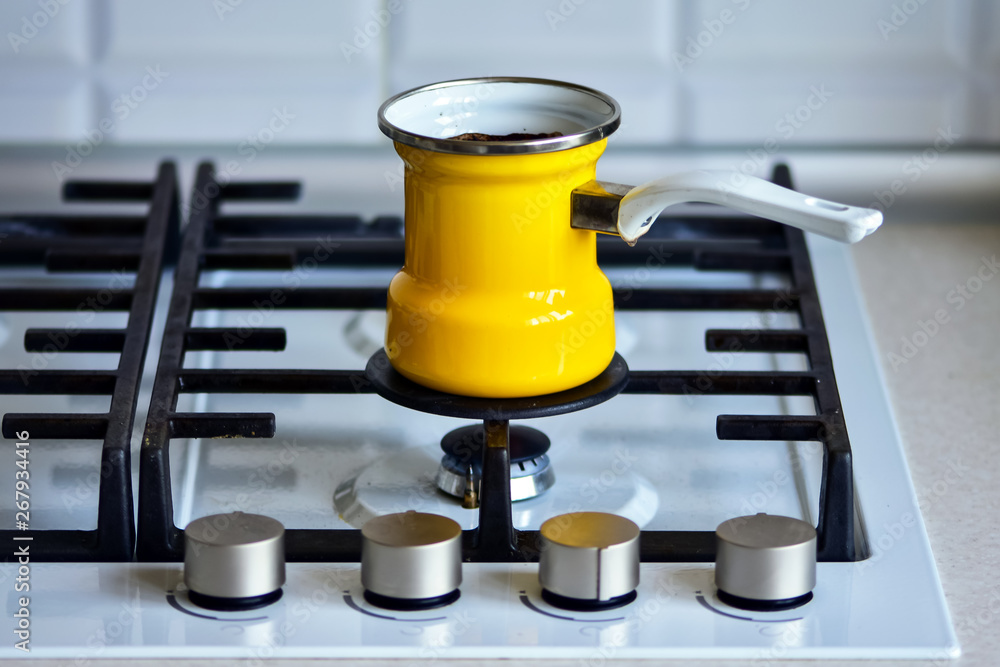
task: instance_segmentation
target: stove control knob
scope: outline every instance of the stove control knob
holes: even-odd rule
[[[637,597],[635,590],[639,582],[639,528],[635,523],[618,515],[596,512],[582,512],[561,515],[548,519],[540,527],[541,545],[539,576],[543,599],[555,606],[574,611],[591,611],[615,608],[629,603]]]
[[[215,610],[230,611],[253,609],[272,603],[281,597],[281,587],[285,582],[284,526],[278,521],[263,515],[234,512],[203,517],[192,521],[185,529],[185,553],[184,578],[190,601],[202,607]]]
[[[401,513],[380,516],[367,521],[362,528],[361,580],[365,590],[365,597],[371,604],[388,609],[408,611],[434,608],[450,604],[459,598],[459,589],[462,579],[462,530],[458,523],[449,518],[433,514],[408,511]]]
[[[793,518],[760,513],[756,515],[739,517],[725,521],[716,529],[716,556],[715,577],[719,599],[726,603],[739,608],[758,611],[773,611],[798,607],[812,599],[812,591],[816,582],[817,535],[813,526],[806,522]]]

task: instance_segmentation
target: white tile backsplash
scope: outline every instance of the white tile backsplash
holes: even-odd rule
[[[90,20],[95,10],[94,3],[88,0],[4,0],[0,5],[0,33],[3,37],[3,42],[0,46],[0,68],[46,62],[69,68],[86,61],[89,50],[89,40]]]
[[[976,52],[981,55],[983,65],[993,73],[993,81],[995,85],[1000,84],[1000,5],[994,2],[983,2],[977,9],[976,33],[979,38]]]
[[[386,95],[429,82],[470,76],[513,75],[559,78],[605,90],[623,105],[623,126],[614,140],[622,147],[761,145],[770,136],[783,145],[921,145],[941,127],[952,125],[966,144],[1000,143],[1000,5],[986,1],[892,0],[708,0],[697,2],[558,0],[496,2],[448,0],[365,0],[352,2],[217,0],[8,0],[0,4],[0,31],[8,43],[0,47],[0,144],[73,141],[108,118],[115,124],[108,143],[208,143],[235,146],[266,130],[276,109],[295,116],[272,140],[281,144],[378,145],[386,142],[374,125],[375,110]],[[801,111],[813,86],[825,86],[834,93],[820,108]],[[169,73],[154,87],[148,88],[147,66]],[[798,112],[804,121],[779,125],[786,114]]]
[[[691,70],[714,67],[766,67],[772,70],[810,66],[834,65],[845,71],[861,69],[873,63],[937,63],[953,57],[949,47],[956,30],[961,29],[964,2],[939,2],[935,0],[851,0],[836,2],[821,0],[703,0],[687,5],[681,45],[688,46],[691,37],[705,45],[703,53]],[[730,12],[729,23],[723,23],[722,12]],[[911,14],[902,11],[901,7],[916,8]]]
[[[582,69],[595,64],[629,67],[665,63],[672,46],[672,26],[678,5],[650,0],[635,0],[613,4],[591,0],[512,0],[505,2],[470,2],[466,0],[404,0],[398,21],[392,25],[391,65],[416,62],[437,63],[461,61],[470,58],[503,67],[508,62],[541,64],[539,60],[577,63]]]
[[[982,134],[982,140],[1000,144],[1000,93],[995,93],[988,98],[988,102],[984,105],[986,118]]]
[[[861,145],[923,143],[934,138],[939,127],[953,126],[964,138],[966,121],[962,88],[941,77],[927,81],[912,77],[877,86],[869,85],[865,81],[826,72],[810,77],[806,75],[759,77],[751,82],[733,75],[700,77],[689,84],[690,114],[688,118],[688,137],[693,144],[741,144],[754,137],[758,145],[770,137],[782,146],[809,145],[829,143]]]
[[[339,43],[352,37],[354,26],[362,26],[380,6],[379,0],[360,2],[318,2],[314,0],[283,0],[279,2],[254,2],[250,0],[172,0],[168,3],[130,0],[106,0],[109,4],[106,18],[112,39],[108,53],[108,59],[161,58],[183,57],[198,60],[208,57],[237,62],[242,59],[255,63],[268,60],[291,61],[312,60],[330,67],[345,67]]]
[[[0,142],[8,143],[69,142],[85,136],[85,132],[94,126],[89,124],[95,102],[92,88],[59,68],[37,65],[23,70],[2,72],[3,81],[0,105]]]
[[[980,123],[976,126],[980,132],[978,139],[1000,144],[1000,3],[992,2],[982,2],[977,8],[975,28],[978,39],[975,54],[979,66],[977,70],[980,97],[976,109]]]
[[[158,142],[235,144],[261,132],[270,144],[304,144],[319,142],[352,145],[372,143],[380,137],[372,117],[381,97],[376,76],[338,76],[319,67],[287,71],[279,67],[261,66],[250,83],[232,71],[232,63],[217,64],[208,70],[188,62],[160,65],[163,81],[142,101],[128,105],[129,114],[116,126],[114,141],[153,143]],[[122,96],[129,97],[142,88],[146,75],[146,67],[124,66],[111,69],[101,81],[103,113],[121,117]],[[274,115],[288,118],[287,122],[273,122],[281,128],[271,136],[264,128],[271,126]],[[220,87],[219,79],[233,79]]]

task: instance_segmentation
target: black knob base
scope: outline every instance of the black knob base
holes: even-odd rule
[[[720,601],[730,606],[749,611],[755,611],[768,612],[789,610],[802,606],[812,600],[813,596],[812,591],[798,597],[776,600],[760,600],[740,597],[718,590],[717,594]]]
[[[411,599],[399,598],[378,594],[368,590],[364,591],[364,597],[370,604],[384,609],[396,611],[420,611],[438,608],[452,604],[460,598],[460,590],[456,589],[452,592],[439,596],[427,598]]]
[[[188,598],[194,604],[208,610],[228,612],[236,612],[256,609],[267,606],[278,601],[284,592],[280,589],[263,595],[238,598],[229,598],[219,597],[198,593],[192,590],[188,590]]]
[[[638,595],[636,591],[632,591],[623,595],[604,600],[579,599],[559,595],[543,588],[541,594],[543,599],[552,606],[570,611],[589,612],[610,610],[624,606],[634,601]]]

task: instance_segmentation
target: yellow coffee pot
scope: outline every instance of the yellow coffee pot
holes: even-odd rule
[[[575,387],[597,377],[611,362],[615,349],[612,287],[596,262],[596,232],[619,234],[633,245],[665,207],[681,202],[698,201],[720,204],[849,242],[858,241],[882,224],[880,212],[815,199],[739,173],[707,171],[681,173],[636,188],[596,181],[596,163],[620,120],[620,107],[610,96],[582,86],[542,79],[493,77],[439,83],[404,92],[383,103],[378,114],[379,128],[391,138],[405,166],[405,264],[389,286],[385,350],[394,368],[412,381],[440,391],[467,396],[504,398],[542,395]],[[512,133],[557,135],[507,141]],[[471,140],[454,138],[467,133],[483,135]]]

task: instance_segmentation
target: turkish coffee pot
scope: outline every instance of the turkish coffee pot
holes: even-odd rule
[[[443,82],[406,91],[387,100],[378,111],[378,123],[404,162],[405,220],[405,264],[389,284],[385,351],[395,370],[420,385],[451,394],[494,398],[527,397],[562,391],[588,382],[607,368],[616,350],[612,288],[596,261],[596,233],[617,234],[632,246],[666,207],[683,202],[707,201],[853,244],[881,225],[881,212],[813,198],[742,173],[722,171],[689,171],[634,187],[596,181],[596,163],[621,120],[620,105],[606,94],[581,86],[543,79],[495,77]]]

